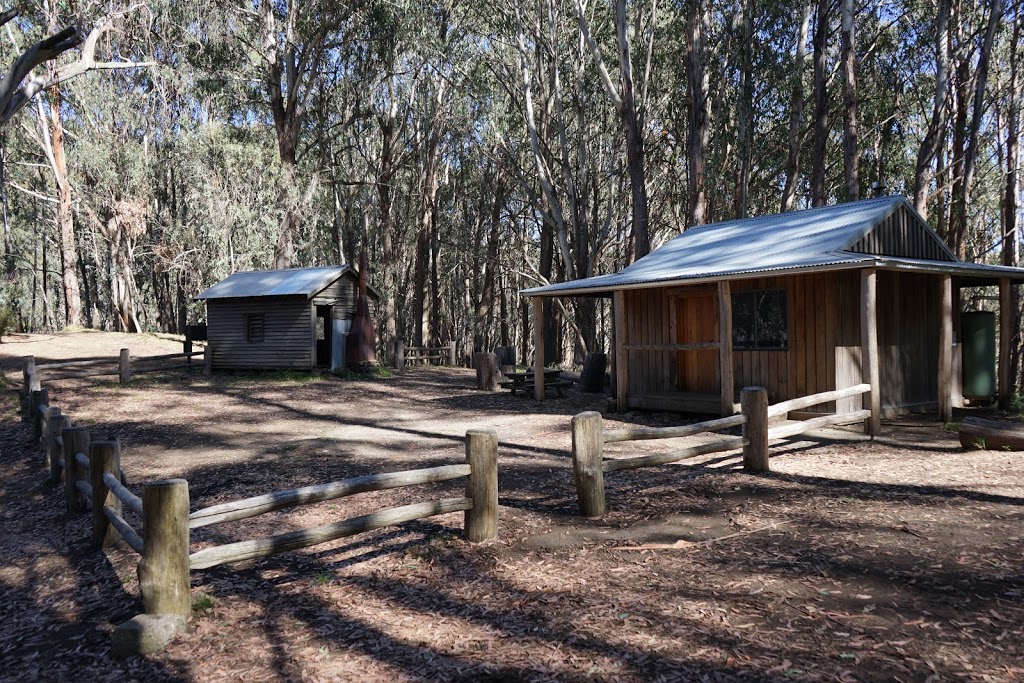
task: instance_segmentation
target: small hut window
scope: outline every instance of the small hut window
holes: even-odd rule
[[[784,350],[788,347],[788,333],[785,290],[762,290],[738,293],[732,296],[733,320],[733,347],[737,349],[751,349]]]
[[[245,314],[245,338],[247,342],[262,342],[264,339],[264,314]]]

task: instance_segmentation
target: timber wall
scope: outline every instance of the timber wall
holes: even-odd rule
[[[313,366],[314,332],[311,302],[304,296],[290,297],[267,297],[236,299],[212,299],[207,301],[208,335],[213,357],[213,367],[217,369],[309,369]],[[245,336],[245,314],[264,314],[264,338],[262,342],[247,342]]]

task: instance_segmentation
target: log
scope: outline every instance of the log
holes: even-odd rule
[[[49,401],[47,388],[31,392],[30,411],[33,424],[33,444],[38,444],[43,434],[42,430],[43,424],[43,412]]]
[[[871,417],[865,421],[865,433],[875,437],[881,432],[881,408],[879,355],[877,321],[877,276],[875,268],[861,269],[861,328],[862,370],[864,382],[870,385],[871,391],[865,395],[863,407],[871,410]]]
[[[111,507],[104,507],[103,512],[106,517],[108,522],[118,533],[125,542],[137,553],[142,554],[144,550],[144,542],[142,537],[118,514]]]
[[[114,494],[123,504],[133,510],[136,514],[143,515],[144,507],[142,499],[137,496],[124,486],[118,477],[109,473],[104,473],[103,478],[110,492]]]
[[[743,429],[743,436],[747,442],[744,446],[743,454],[744,470],[752,472],[768,472],[770,468],[769,463],[768,440],[768,401],[766,388],[758,387],[745,387],[741,393],[741,412],[747,419]]]
[[[447,360],[449,365],[453,367],[457,366],[457,350],[455,340],[451,340],[447,346],[447,350],[448,356]]]
[[[409,505],[388,509],[335,523],[254,540],[233,543],[200,550],[189,557],[190,569],[202,569],[224,564],[263,557],[320,544],[344,537],[405,522],[448,513],[470,509],[474,502],[469,498],[454,498]]]
[[[465,511],[464,522],[464,532],[467,540],[476,543],[493,538],[497,535],[498,511],[498,498],[497,435],[493,430],[478,430],[467,430],[465,442],[466,459],[471,469],[465,491],[466,497],[473,501],[473,506]]]
[[[732,303],[731,286],[729,280],[719,280],[717,290],[717,297],[719,317],[719,343],[720,411],[721,416],[727,416],[735,413],[734,398],[734,370],[732,342],[733,331],[732,326]]]
[[[543,297],[533,297],[534,337],[534,372],[536,377],[543,377],[545,365],[544,350],[544,319],[543,315],[544,307],[544,302]],[[544,383],[542,382],[535,382],[534,391],[535,400],[541,401],[545,399]]]
[[[83,427],[72,428],[65,428],[62,433],[64,444],[63,450],[65,466],[64,487],[66,509],[68,513],[80,513],[86,511],[86,504],[76,486],[76,482],[87,476],[87,467],[84,472],[78,455],[88,452],[90,439],[89,430]]]
[[[603,434],[603,419],[600,413],[595,411],[587,411],[574,416],[571,422],[572,432],[572,450],[573,464],[578,501],[581,515],[590,518],[602,517],[606,511],[605,491],[603,477],[603,444],[605,440]]]
[[[800,421],[792,424],[779,425],[768,430],[768,439],[771,440],[793,436],[817,429],[861,422],[870,418],[871,414],[870,410],[864,409],[859,411],[837,414],[829,414],[818,417]]]
[[[967,416],[962,419],[958,430],[960,442],[963,448],[970,450],[993,450],[1024,451],[1024,423],[1002,420],[993,420]]]
[[[60,408],[49,408],[47,420],[46,459],[49,472],[49,481],[55,485],[60,483],[63,472],[63,466],[61,462],[63,447],[63,442],[60,435],[65,428],[72,426],[69,418],[60,414]]]
[[[110,369],[108,370],[85,370],[64,372],[55,374],[47,374],[46,379],[49,381],[54,381],[68,379],[79,379],[106,376],[119,375],[119,369]]]
[[[439,467],[362,476],[339,481],[277,492],[212,506],[194,512],[189,516],[191,529],[213,524],[244,519],[291,506],[315,503],[361,493],[446,481],[467,476],[471,473],[471,466],[466,464]]]
[[[189,496],[188,481],[181,479],[172,479],[148,483],[143,488],[143,497],[145,541],[141,559],[138,566],[138,574],[145,612],[149,614],[179,614],[187,616],[191,613],[189,538]]]
[[[22,358],[23,370],[23,379],[21,396],[23,412],[23,419],[26,419],[27,413],[30,406],[31,390],[31,375],[36,374],[36,369],[34,356],[26,356]]]
[[[50,371],[81,367],[90,367],[102,365],[113,365],[119,361],[113,358],[106,358],[79,359],[79,360],[49,363],[37,366],[37,370],[43,370],[49,373]]]
[[[678,438],[740,426],[746,423],[746,416],[741,414],[687,425],[659,428],[638,428],[604,431],[604,443],[639,440]]]
[[[126,348],[120,349],[119,366],[119,378],[120,384],[124,385],[129,383],[131,378],[131,359],[130,350]]]
[[[788,413],[821,404],[835,401],[870,392],[871,386],[867,384],[859,384],[848,388],[811,395],[777,403],[768,407],[767,414],[768,418],[782,416]]]
[[[476,386],[477,390],[492,392],[499,390],[498,384],[499,380],[498,360],[495,353],[479,352],[474,354],[474,366],[476,370]]]
[[[395,341],[395,367],[396,371],[400,372],[404,370],[405,362],[405,349],[403,340],[399,339]]]
[[[620,459],[604,460],[602,468],[605,473],[673,463],[692,457],[719,452],[731,451],[744,448],[747,443],[746,439],[741,437],[730,438],[666,453]]]
[[[105,482],[104,473],[109,473],[116,476],[120,471],[120,444],[116,439],[111,441],[100,441],[92,442],[89,449],[90,469],[90,484],[92,488],[92,542],[95,547],[102,548],[109,547],[117,542],[116,532],[110,528],[110,524],[103,509],[109,505],[119,516],[121,512],[121,504],[119,499],[110,492]]]
[[[586,354],[580,376],[581,391],[588,393],[604,393],[605,375],[607,364],[607,354],[600,352],[591,352]]]

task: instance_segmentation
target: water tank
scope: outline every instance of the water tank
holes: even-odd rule
[[[991,312],[969,312],[961,314],[962,378],[964,398],[990,398],[996,395],[996,355],[995,314]]]

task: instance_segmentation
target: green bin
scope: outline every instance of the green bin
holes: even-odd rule
[[[977,399],[994,397],[996,393],[996,355],[995,314],[991,312],[968,312],[961,315],[962,383],[964,397]]]

